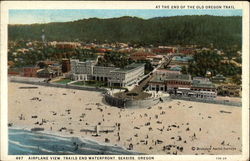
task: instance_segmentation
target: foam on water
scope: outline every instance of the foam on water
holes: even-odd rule
[[[134,151],[129,151],[121,147],[107,144],[102,144],[89,139],[85,139],[76,137],[66,137],[49,134],[38,132],[32,132],[27,130],[19,129],[9,129],[9,155],[137,155],[142,153],[132,152]]]
[[[49,153],[53,153],[54,152],[47,149],[41,148],[38,146],[39,147],[34,146],[24,145],[19,142],[15,141],[11,141],[10,139],[9,143],[14,144],[16,146],[18,146],[22,148],[31,149],[35,149]]]

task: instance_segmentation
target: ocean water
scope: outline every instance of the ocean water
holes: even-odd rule
[[[32,132],[27,130],[19,129],[9,129],[9,137],[8,144],[9,155],[142,155],[136,152],[127,150],[121,147],[103,144],[99,144],[99,143],[91,140],[74,137],[65,137],[48,134],[37,132]]]

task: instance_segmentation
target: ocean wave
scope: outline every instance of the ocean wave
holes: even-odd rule
[[[33,146],[21,144],[20,142],[9,140],[10,143],[23,148],[34,149],[40,151],[49,153],[53,153],[54,152],[47,149],[43,148],[42,148],[38,146]]]
[[[60,154],[69,155],[77,155],[73,152],[69,151],[56,151]]]
[[[63,141],[70,141],[72,137],[68,137],[57,135],[47,133],[43,132],[33,132],[29,130],[23,129],[11,129],[10,128],[9,133],[10,136],[15,135],[28,135],[37,137],[41,136],[42,137],[47,137],[53,139],[51,138]],[[22,132],[19,132],[19,130],[22,130]]]
[[[10,132],[7,134],[12,135],[25,135],[27,133],[23,132]]]

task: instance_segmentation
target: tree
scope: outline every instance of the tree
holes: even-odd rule
[[[181,74],[182,73],[183,74],[187,74],[188,72],[187,68],[185,67],[187,66],[182,66]]]

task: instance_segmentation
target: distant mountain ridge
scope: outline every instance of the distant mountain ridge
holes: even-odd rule
[[[95,18],[84,19],[70,22],[56,22],[44,24],[18,25],[8,25],[9,40],[18,40],[22,39],[27,40],[41,40],[42,29],[45,30],[46,39],[49,41],[74,41],[78,40],[88,42],[98,41],[99,42],[126,42],[143,44],[150,45],[148,44],[160,45],[193,44],[207,46],[213,43],[214,47],[223,48],[227,46],[236,45],[241,47],[242,35],[242,16],[236,16],[225,17],[221,16],[210,16],[206,15],[200,16],[194,15],[196,16],[185,16],[163,17],[157,17],[149,19],[141,19],[143,18],[124,16],[125,17],[103,19]]]

